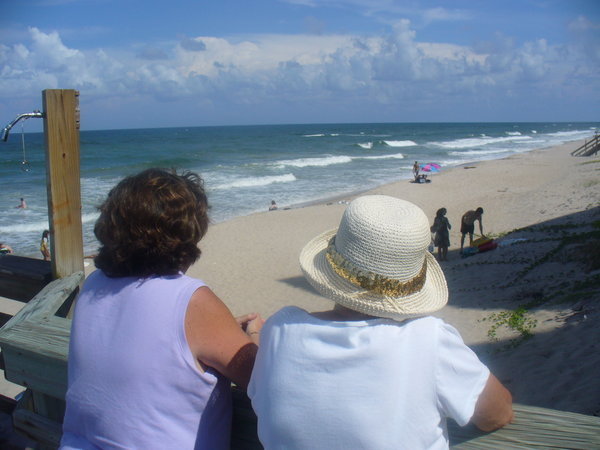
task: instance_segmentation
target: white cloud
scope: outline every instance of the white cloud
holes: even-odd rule
[[[495,43],[476,49],[446,43],[420,42],[409,21],[405,19],[396,22],[389,33],[378,36],[326,35],[255,35],[232,39],[203,36],[184,38],[172,43],[159,43],[142,59],[138,47],[116,53],[108,50],[83,51],[65,46],[57,32],[45,33],[35,28],[30,28],[30,41],[10,46],[0,45],[0,98],[31,97],[48,88],[72,88],[80,90],[84,99],[107,103],[110,97],[144,98],[160,102],[184,101],[210,103],[234,108],[238,105],[263,105],[277,102],[340,105],[405,105],[406,101],[430,103],[452,101],[458,98],[501,97],[525,92],[552,97],[559,91],[566,96],[570,87],[575,95],[580,95],[584,85],[592,92],[598,88],[598,62],[575,45],[552,45],[543,39],[517,45],[510,38],[498,37]],[[576,27],[590,29],[584,20]]]

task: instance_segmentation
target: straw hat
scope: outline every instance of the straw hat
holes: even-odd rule
[[[399,320],[426,315],[440,309],[447,303],[448,295],[446,280],[438,263],[427,249],[431,239],[428,220],[423,211],[413,203],[392,197],[380,195],[362,196],[351,202],[344,213],[338,229],[323,233],[312,240],[301,250],[300,259],[301,269],[311,285],[323,295],[343,306],[369,315]]]

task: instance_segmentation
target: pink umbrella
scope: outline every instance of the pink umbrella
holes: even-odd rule
[[[429,172],[433,173],[438,172],[440,171],[441,167],[439,164],[435,163],[428,163],[420,166],[420,169],[425,172]]]

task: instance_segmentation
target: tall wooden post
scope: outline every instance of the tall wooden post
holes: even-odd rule
[[[83,259],[83,244],[81,214],[79,120],[79,112],[78,91],[52,89],[43,91],[44,129],[46,144],[47,196],[50,227],[50,238],[52,261],[53,278],[62,278],[75,272],[84,270]]]

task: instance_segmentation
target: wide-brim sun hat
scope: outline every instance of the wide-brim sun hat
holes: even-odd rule
[[[338,229],[325,232],[311,240],[302,250],[300,256],[300,266],[308,282],[324,296],[345,307],[368,315],[393,319],[398,321],[430,314],[442,308],[448,302],[448,292],[446,280],[438,263],[428,249],[431,239],[429,222],[423,211],[417,206],[405,200],[383,195],[361,196],[350,203],[344,213]]]

